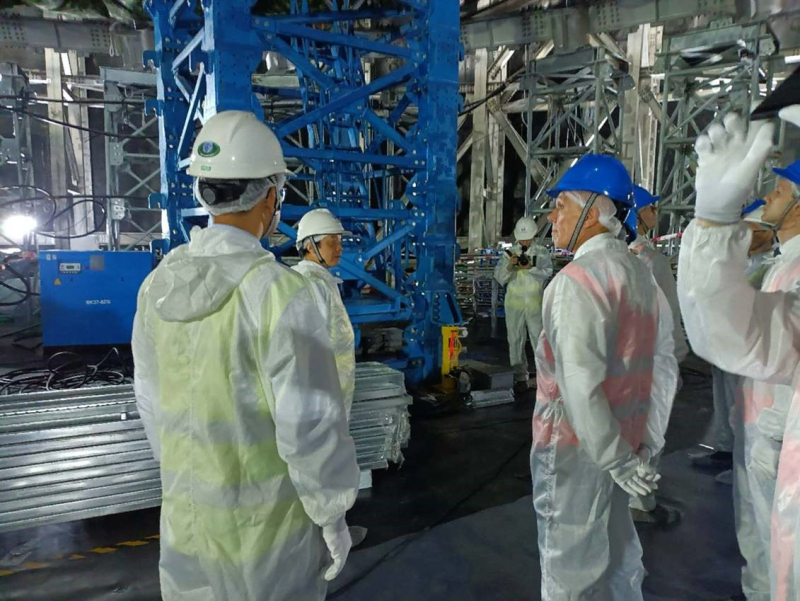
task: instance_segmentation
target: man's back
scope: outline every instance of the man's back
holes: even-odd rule
[[[195,234],[191,243],[172,252],[142,287],[134,334],[137,398],[151,443],[160,461],[163,491],[161,576],[164,599],[322,599],[326,588],[320,574],[326,557],[317,525],[344,514],[355,498],[358,477],[353,444],[347,433],[341,393],[326,326],[303,279],[275,262],[254,237],[236,228],[216,226]]]
[[[677,362],[681,363],[689,353],[689,347],[681,321],[677,289],[677,282],[669,259],[652,245],[652,241],[638,237],[635,242],[630,245],[631,250],[649,267],[658,285],[664,294],[669,304],[672,313],[674,342]]]

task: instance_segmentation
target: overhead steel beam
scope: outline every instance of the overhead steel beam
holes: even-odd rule
[[[109,24],[84,21],[64,21],[48,19],[4,18],[0,22],[0,48],[14,48],[31,49],[52,48],[60,52],[72,50],[83,52],[108,54],[112,44],[112,38],[124,32],[139,35],[136,31],[115,25],[115,33],[111,33]]]
[[[634,4],[614,0],[594,5],[587,8],[569,8],[535,11],[494,19],[468,21],[462,25],[462,42],[468,51],[483,48],[493,49],[502,46],[517,46],[557,39],[558,33],[568,30],[568,24],[588,15],[588,33],[597,35],[621,29],[634,28],[647,23],[661,23],[673,20],[708,15],[738,16],[736,0],[652,0]]]

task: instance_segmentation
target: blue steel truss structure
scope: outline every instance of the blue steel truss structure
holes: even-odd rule
[[[345,302],[354,325],[369,323],[401,323],[404,327],[403,355],[389,362],[405,370],[410,381],[421,381],[435,374],[441,362],[441,326],[462,323],[452,278],[458,250],[454,232],[459,201],[456,186],[457,114],[462,102],[458,92],[458,62],[461,53],[458,0],[375,0],[376,7],[360,9],[363,0],[333,0],[323,4],[324,11],[314,10],[307,0],[290,0],[288,14],[271,15],[254,12],[255,0],[148,0],[145,5],[155,24],[156,49],[144,57],[158,68],[158,96],[151,106],[159,116],[161,155],[161,193],[152,196],[151,203],[165,211],[164,253],[187,240],[190,227],[208,219],[192,198],[191,179],[185,172],[195,133],[205,119],[222,110],[249,110],[267,121],[280,138],[293,173],[290,184],[303,204],[284,205],[280,230],[289,240],[273,250],[279,255],[292,246],[297,231],[291,225],[311,208],[328,207],[352,234],[345,238],[345,253],[335,273],[343,280]],[[299,86],[272,86],[270,76],[263,77],[265,52],[277,53],[293,65]]]

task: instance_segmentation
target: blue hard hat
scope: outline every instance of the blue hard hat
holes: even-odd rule
[[[561,192],[572,191],[584,191],[606,196],[612,200],[633,207],[634,205],[632,180],[627,170],[621,161],[611,156],[596,154],[586,154],[565,173],[554,187],[546,192],[555,199]]]
[[[660,199],[660,196],[655,196],[642,186],[634,185],[634,191],[633,191],[636,210],[638,210],[657,203]]]
[[[742,210],[741,214],[742,218],[749,214],[766,205],[765,200],[761,199],[757,199],[748,205]]]
[[[782,177],[793,182],[794,183],[800,185],[800,159],[790,164],[784,168],[773,168],[773,172]]]

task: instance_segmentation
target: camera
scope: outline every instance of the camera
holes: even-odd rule
[[[523,267],[529,265],[530,261],[528,257],[525,253],[528,251],[528,247],[524,245],[521,246],[521,251],[520,255],[513,254],[510,250],[506,250],[506,254],[510,257],[517,256],[518,260],[518,265]]]

